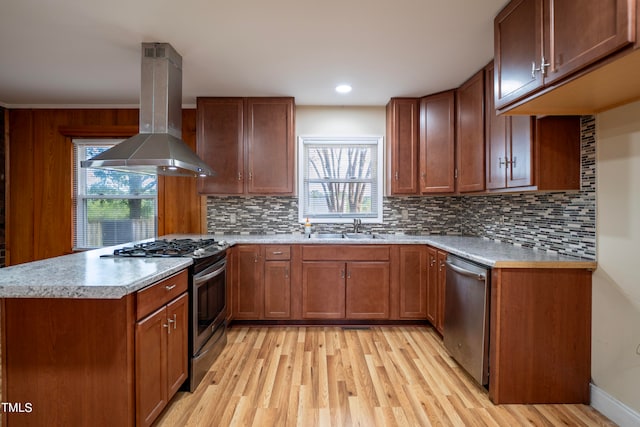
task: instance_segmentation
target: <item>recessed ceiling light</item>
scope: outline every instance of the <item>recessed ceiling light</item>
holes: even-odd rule
[[[344,94],[351,92],[352,88],[349,84],[341,84],[337,86],[336,86],[335,90],[339,93]]]

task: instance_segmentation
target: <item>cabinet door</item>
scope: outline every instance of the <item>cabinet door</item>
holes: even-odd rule
[[[351,262],[347,263],[346,292],[346,317],[349,319],[389,319],[389,305],[390,271],[389,262]]]
[[[387,107],[387,166],[388,181],[387,190],[390,195],[413,194],[418,194],[418,135],[419,129],[418,100],[414,98],[392,98]]]
[[[197,154],[216,172],[216,176],[198,179],[198,191],[203,194],[242,194],[244,190],[244,124],[243,120],[244,108],[243,98],[197,98]]]
[[[446,264],[447,253],[442,251],[438,250],[436,255],[437,261],[438,276],[437,283],[437,295],[436,328],[442,336],[444,333],[445,299],[446,275]]]
[[[427,272],[427,296],[426,300],[427,304],[427,320],[435,327],[437,326],[438,310],[438,277],[437,254],[437,250],[432,247],[428,247],[427,250],[428,259]]]
[[[266,261],[264,269],[264,317],[270,319],[285,319],[290,318],[291,312],[290,265],[290,261]]]
[[[545,34],[549,34],[545,39],[545,54],[547,61],[550,65],[546,68],[545,84],[555,81],[592,63],[634,42],[633,20],[630,13],[635,5],[635,0],[584,0],[578,1],[546,0],[545,7]]]
[[[167,378],[167,350],[168,326],[166,305],[139,321],[136,325],[135,356],[136,396],[136,425],[147,426],[151,424],[164,408],[168,401]]]
[[[486,138],[486,189],[498,189],[505,188],[506,184],[506,159],[507,119],[504,115],[497,115],[495,110],[494,91],[494,66],[492,61],[485,69],[486,77],[485,85],[486,123],[485,128]]]
[[[246,103],[246,145],[245,152],[247,160],[247,192],[251,194],[294,194],[294,188],[294,103],[293,98],[247,98]]]
[[[237,319],[248,319],[253,320],[260,319],[262,315],[264,297],[263,282],[263,268],[264,264],[262,255],[261,246],[257,245],[237,246],[237,262],[234,298],[234,317]]]
[[[506,187],[517,187],[534,185],[534,178],[532,172],[533,148],[533,133],[534,119],[529,116],[510,116],[508,124],[509,126],[507,150],[507,178]]]
[[[457,143],[457,191],[461,193],[483,191],[485,187],[485,183],[484,102],[484,70],[481,70],[473,76],[457,89],[457,113],[456,117]]]
[[[188,374],[188,324],[189,320],[188,311],[188,294],[184,293],[182,296],[174,300],[167,305],[168,332],[167,337],[167,386],[169,399],[175,394],[187,378]]]
[[[451,193],[455,191],[454,169],[455,165],[455,111],[454,107],[455,91],[448,91],[443,93],[430,96],[421,99],[420,108],[420,191],[424,193]]]
[[[512,0],[496,17],[494,21],[495,94],[495,106],[499,109],[523,97],[539,88],[543,85],[542,73],[538,72],[532,73],[532,66],[539,68],[543,52],[543,0]]]
[[[399,247],[400,257],[399,275],[400,299],[400,303],[399,314],[401,318],[418,319],[427,319],[427,247],[420,245],[411,245]]]
[[[310,261],[302,263],[302,317],[305,319],[341,319],[345,317],[345,282],[346,266],[344,262],[321,261],[315,262]]]

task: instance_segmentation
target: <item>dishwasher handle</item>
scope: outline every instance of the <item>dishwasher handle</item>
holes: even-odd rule
[[[475,272],[470,271],[460,267],[448,261],[446,261],[446,265],[450,268],[457,273],[458,273],[465,276],[474,278],[479,281],[485,281],[486,279],[486,273],[483,274]]]

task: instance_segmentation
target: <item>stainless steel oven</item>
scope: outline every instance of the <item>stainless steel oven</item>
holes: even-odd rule
[[[224,251],[217,257],[211,257],[205,262],[195,262],[193,267],[191,301],[192,325],[190,375],[189,390],[194,391],[226,344],[226,257]]]

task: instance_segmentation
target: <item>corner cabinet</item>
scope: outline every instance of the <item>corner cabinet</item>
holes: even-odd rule
[[[424,97],[420,101],[419,150],[419,190],[421,194],[453,193],[455,189],[455,91],[452,90]]]
[[[392,98],[386,106],[387,160],[387,183],[386,187],[388,195],[413,195],[418,194],[418,178],[419,118],[419,98]]]
[[[586,0],[578,2],[551,0],[512,0],[499,12],[494,21],[494,56],[496,63],[495,85],[496,89],[495,104],[499,110],[507,111],[510,105],[538,93],[587,68],[592,64],[630,45],[635,42],[636,17],[633,13],[636,8],[636,0]]]
[[[11,402],[31,402],[34,410],[30,413],[5,413],[2,420],[8,425],[46,425],[137,426],[150,425],[187,378],[188,373],[188,273],[184,270],[141,290],[118,299],[22,298],[2,300],[3,376],[3,400]]]
[[[460,193],[480,192],[485,190],[485,163],[484,104],[485,91],[484,74],[483,68],[460,86],[456,91],[456,102],[457,106],[456,119],[456,191]]]
[[[197,153],[216,173],[214,177],[200,178],[198,189],[201,194],[243,194],[294,195],[295,168],[294,157],[295,148],[294,133],[294,99],[289,97],[277,98],[207,98],[197,98]]]

